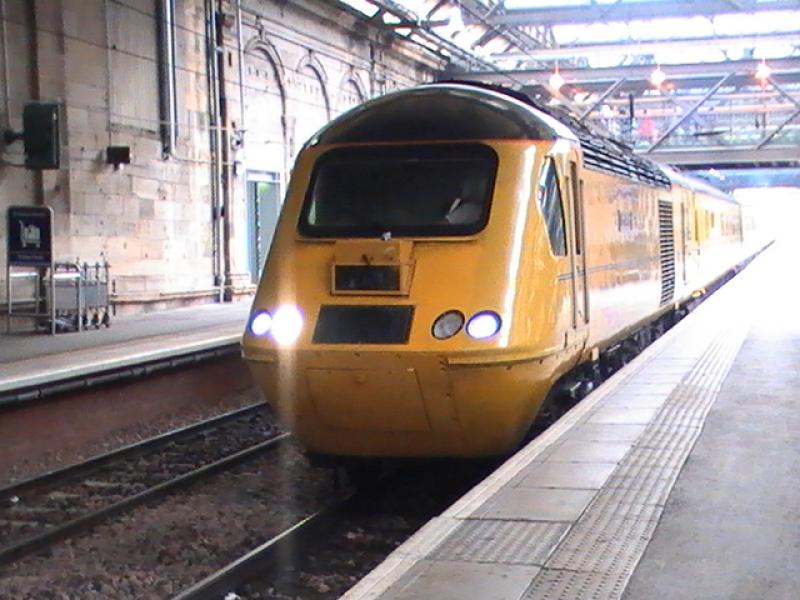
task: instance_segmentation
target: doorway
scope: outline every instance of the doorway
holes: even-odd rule
[[[272,242],[280,210],[281,202],[279,174],[273,173],[247,171],[248,235],[248,259],[251,278],[254,283],[258,281]]]

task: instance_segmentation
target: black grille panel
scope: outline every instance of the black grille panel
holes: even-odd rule
[[[402,344],[408,341],[414,308],[410,306],[362,306],[340,305],[323,305],[320,310],[313,337],[313,343],[344,344]]]
[[[661,295],[660,304],[662,305],[673,300],[675,284],[675,261],[673,215],[673,207],[671,203],[667,201],[659,200],[658,204],[659,218],[659,238],[661,282]]]
[[[396,266],[350,266],[336,265],[335,270],[335,291],[400,291],[400,268]]]
[[[588,167],[607,172],[662,188],[671,189],[671,181],[657,165],[642,157],[634,155],[629,149],[609,140],[601,138],[588,136],[583,131],[576,131],[584,153],[584,164]]]

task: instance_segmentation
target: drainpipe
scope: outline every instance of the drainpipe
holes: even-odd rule
[[[207,45],[206,52],[206,62],[208,97],[210,150],[211,157],[210,182],[212,213],[212,262],[214,285],[217,289],[219,302],[223,301],[223,272],[221,245],[221,224],[223,212],[220,200],[221,196],[221,172],[220,158],[221,136],[220,125],[218,64],[217,59],[217,18],[214,0],[204,0]]]
[[[158,50],[159,56],[158,67],[160,111],[160,129],[162,144],[162,153],[164,158],[170,158],[176,150],[177,132],[176,73],[175,66],[175,0],[159,0],[158,39]]]
[[[37,2],[31,2],[27,4],[27,22],[29,26],[29,40],[31,71],[31,98],[41,100],[40,71],[40,50],[41,34],[38,29],[37,10]],[[34,204],[38,206],[43,206],[45,202],[44,191],[44,180],[42,170],[32,170],[31,175],[33,180]]]
[[[0,14],[2,38],[3,50],[3,62],[4,104],[5,118],[4,116],[3,128],[10,128],[10,92],[9,71],[8,60],[9,62],[8,47],[8,35],[6,11],[6,0],[0,0]]]
[[[222,220],[222,255],[224,292],[222,300],[227,302],[232,301],[231,258],[230,254],[232,234],[231,214],[232,198],[232,171],[231,167],[233,159],[232,153],[231,134],[227,95],[226,72],[227,63],[224,42],[222,0],[219,0],[216,22],[216,40],[218,111],[219,117],[218,121],[220,129],[220,145],[218,151],[220,159],[221,210]]]
[[[244,82],[244,41],[242,18],[241,0],[236,0],[236,21],[238,41],[238,60],[239,88],[239,97],[240,109],[239,122],[240,140],[239,138],[240,149],[244,149],[244,137],[246,129],[245,124]]]

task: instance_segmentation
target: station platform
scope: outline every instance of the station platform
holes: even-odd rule
[[[800,313],[795,307],[799,287],[793,266],[798,247],[775,244],[676,326],[441,515],[433,519],[342,597],[346,600],[451,600],[618,599],[795,599],[800,588],[800,451]]]
[[[231,352],[238,352],[238,342],[244,330],[250,306],[249,302],[207,304],[116,319],[109,328],[49,336],[39,333],[22,333],[0,334],[0,404],[37,396],[41,387],[117,371],[137,365],[146,364],[227,348]]]

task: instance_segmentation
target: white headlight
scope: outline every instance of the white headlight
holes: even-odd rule
[[[433,322],[432,333],[435,338],[442,340],[447,339],[457,334],[463,326],[465,319],[464,315],[459,311],[453,309],[442,314]]]
[[[302,315],[297,307],[292,305],[285,305],[278,308],[273,316],[271,333],[274,340],[281,345],[288,345],[294,343],[299,336],[302,329],[303,321]]]
[[[251,319],[250,324],[250,330],[253,335],[257,336],[261,336],[265,335],[269,332],[272,325],[272,318],[269,312],[264,310],[262,310],[255,313]]]
[[[485,339],[493,336],[500,330],[501,324],[501,319],[499,315],[492,311],[483,311],[472,316],[467,324],[466,328],[467,334],[476,339]]]

